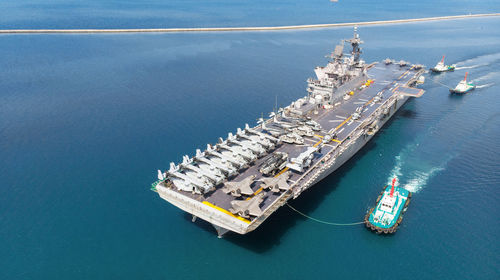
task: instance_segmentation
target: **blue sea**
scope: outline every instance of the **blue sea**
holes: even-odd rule
[[[208,144],[271,111],[276,99],[281,107],[306,94],[306,78],[314,76],[313,67],[326,64],[325,57],[341,39],[352,37],[352,28],[267,32],[144,34],[0,35],[0,279],[425,279],[500,279],[500,115],[500,17],[494,17],[358,28],[363,44],[363,57],[368,63],[389,57],[432,66],[446,54],[446,62],[457,64],[457,71],[438,75],[426,74],[425,95],[407,102],[368,144],[344,166],[289,204],[308,215],[329,222],[345,223],[361,221],[384,185],[397,175],[399,185],[415,193],[398,233],[390,236],[375,235],[361,225],[346,227],[327,226],[304,218],[286,207],[281,208],[258,229],[247,235],[228,234],[220,240],[211,226],[200,220],[192,224],[190,216],[159,198],[149,187],[156,178],[156,171]],[[499,1],[342,1],[167,1],[23,1],[0,2],[0,29],[41,28],[97,28],[259,26],[360,21],[493,12],[500,12]],[[465,96],[450,95],[446,86],[454,87],[466,73],[479,87]]]

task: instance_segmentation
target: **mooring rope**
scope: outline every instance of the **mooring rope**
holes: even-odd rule
[[[439,82],[433,79],[430,79],[435,83],[445,87],[449,89],[452,89],[452,87],[450,87],[447,85]]]
[[[449,89],[451,89],[453,88],[445,84],[441,83],[437,81],[433,81],[436,83]]]
[[[337,226],[349,226],[363,224],[364,222],[345,223],[338,223],[323,221],[309,216],[299,211],[290,205],[291,204],[286,203],[286,205],[294,211],[303,216],[307,218],[322,224]]]

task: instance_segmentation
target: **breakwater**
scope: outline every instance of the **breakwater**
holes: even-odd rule
[[[489,13],[487,14],[474,14],[450,16],[432,17],[408,19],[387,20],[358,22],[340,23],[302,25],[276,26],[264,27],[219,27],[197,28],[143,28],[139,29],[135,28],[125,29],[0,29],[0,34],[32,34],[55,33],[143,33],[147,32],[166,33],[191,32],[234,32],[257,31],[273,31],[288,30],[313,29],[358,26],[380,25],[391,24],[399,24],[419,22],[435,21],[452,20],[472,18],[489,17],[493,17],[500,16],[500,13]]]

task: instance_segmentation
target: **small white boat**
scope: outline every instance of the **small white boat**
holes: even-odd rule
[[[450,91],[451,93],[462,94],[466,93],[476,88],[476,87],[477,86],[472,83],[467,82],[467,75],[468,73],[466,72],[464,79],[458,83],[458,84],[454,89],[450,89]]]
[[[437,73],[443,72],[454,71],[456,66],[457,65],[446,65],[444,64],[444,60],[445,56],[443,56],[441,61],[437,63],[435,67],[431,68],[430,70]]]

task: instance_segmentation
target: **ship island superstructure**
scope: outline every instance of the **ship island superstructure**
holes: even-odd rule
[[[360,57],[362,42],[355,29],[353,38],[345,40],[335,47],[326,67],[315,67],[316,79],[308,78],[307,95],[293,102],[288,106],[272,112],[269,119],[260,119],[257,126],[251,127],[247,124],[214,145],[208,144],[204,151],[197,149],[194,157],[184,156],[180,164],[171,163],[168,170],[158,172],[158,180],[151,185],[160,197],[193,216],[193,221],[200,218],[212,224],[220,237],[229,231],[245,234],[256,229],[274,212],[289,200],[294,199],[341,166],[365,145],[406,101],[410,97],[420,97],[424,91],[414,86],[423,81],[424,66],[386,59],[383,63],[366,64]],[[349,54],[344,54],[345,42],[353,48]]]

